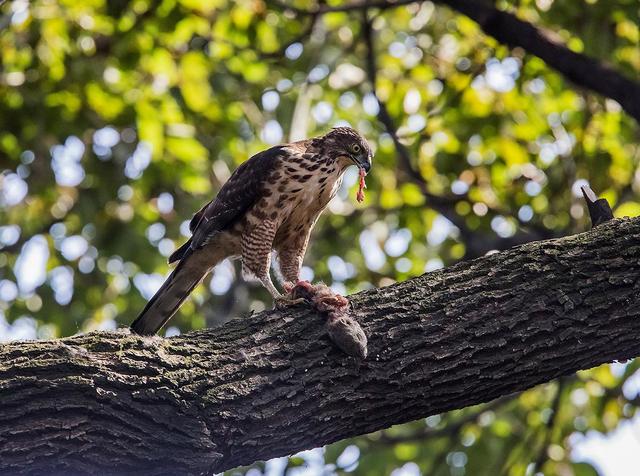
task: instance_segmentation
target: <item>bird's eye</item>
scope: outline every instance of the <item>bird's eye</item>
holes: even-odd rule
[[[361,146],[357,144],[354,144],[352,147],[352,151],[355,153],[359,153],[361,150]]]

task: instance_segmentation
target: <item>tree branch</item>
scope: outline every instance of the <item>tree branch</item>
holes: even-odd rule
[[[413,182],[417,185],[425,198],[428,206],[445,217],[458,228],[466,248],[465,259],[479,257],[491,250],[504,249],[538,239],[551,238],[553,232],[540,228],[528,230],[521,230],[513,236],[504,238],[497,236],[486,236],[472,230],[467,226],[465,218],[456,212],[456,205],[461,201],[469,199],[463,195],[446,197],[437,195],[429,191],[427,182],[420,172],[413,166],[410,151],[399,139],[396,126],[384,102],[379,99],[376,88],[377,76],[377,65],[374,40],[374,34],[367,10],[362,11],[362,36],[366,47],[365,62],[366,70],[372,93],[378,104],[378,119],[392,139],[399,159],[399,168]],[[490,210],[497,214],[496,210]],[[526,223],[524,227],[530,227]]]
[[[630,116],[640,122],[640,83],[627,78],[610,66],[586,55],[572,51],[565,45],[531,23],[520,19],[510,13],[497,9],[489,2],[474,0],[434,0],[435,3],[446,5],[476,21],[487,35],[494,37],[498,41],[513,47],[520,47],[529,53],[542,59],[547,65],[560,73],[576,85],[586,88],[617,101]],[[298,15],[314,15],[335,12],[345,12],[375,8],[387,9],[414,3],[421,3],[423,0],[400,0],[396,1],[382,0],[357,1],[337,6],[322,5],[310,10],[293,7],[279,0],[269,0],[270,5],[292,12]]]
[[[444,4],[476,21],[487,35],[493,36],[497,41],[513,47],[520,47],[529,53],[542,59],[547,65],[556,70],[576,85],[589,89],[609,98],[616,100],[629,115],[640,122],[640,83],[627,78],[609,66],[591,57],[571,50],[559,41],[551,38],[549,34],[538,28],[531,23],[520,19],[514,15],[496,8],[488,3],[475,0],[434,0],[438,3]]]
[[[0,349],[0,473],[87,473],[188,474],[217,472],[254,461],[292,453],[457,408],[486,402],[583,369],[640,355],[640,217],[632,220],[611,220],[586,233],[561,239],[532,243],[387,287],[351,295],[352,313],[369,335],[370,359],[360,363],[337,351],[325,334],[323,319],[304,306],[252,315],[217,328],[168,339],[130,336],[120,333],[96,333],[59,340],[5,344]]]
[[[385,129],[392,139],[399,158],[399,164],[402,171],[419,187],[429,206],[452,222],[460,231],[463,237],[469,237],[471,233],[466,224],[464,218],[458,215],[455,210],[456,200],[437,196],[429,191],[425,180],[421,173],[413,166],[410,152],[399,139],[394,121],[389,113],[385,103],[378,98],[376,85],[377,81],[377,66],[372,25],[368,15],[367,10],[363,10],[362,33],[366,49],[365,61],[368,78],[371,85],[372,93],[378,104],[378,120],[384,125]]]

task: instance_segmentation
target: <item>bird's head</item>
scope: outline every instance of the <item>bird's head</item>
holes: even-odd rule
[[[372,163],[372,152],[371,148],[365,139],[356,131],[349,127],[336,127],[320,138],[326,150],[330,151],[342,164],[345,168],[349,165],[356,165],[367,172],[371,169]]]

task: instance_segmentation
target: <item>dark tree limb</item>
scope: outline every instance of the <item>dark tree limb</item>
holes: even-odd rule
[[[360,363],[338,351],[325,335],[324,319],[303,306],[263,313],[232,321],[219,328],[195,332],[169,339],[136,337],[120,333],[98,333],[58,340],[4,344],[0,352],[0,474],[66,474],[85,473],[188,474],[213,473],[258,460],[285,455],[453,409],[490,401],[585,368],[640,355],[640,219],[608,221],[589,232],[565,238],[532,243],[383,288],[351,295],[352,313],[369,337],[369,358]]]
[[[365,62],[368,79],[374,96],[378,104],[378,119],[392,139],[399,158],[400,168],[409,178],[413,182],[418,185],[429,206],[450,220],[465,236],[471,233],[466,224],[464,218],[456,213],[455,206],[459,199],[437,196],[429,191],[426,181],[420,172],[413,166],[410,153],[406,146],[401,142],[397,134],[397,129],[385,103],[379,99],[376,88],[377,76],[377,63],[371,22],[367,15],[367,11],[363,10],[362,33],[366,49]]]
[[[430,191],[426,180],[420,172],[414,167],[409,149],[403,144],[398,136],[395,123],[389,112],[385,103],[379,99],[376,86],[377,80],[377,65],[373,31],[371,21],[368,17],[368,10],[362,10],[362,35],[365,46],[365,66],[372,93],[378,104],[378,119],[393,141],[398,157],[399,169],[414,183],[418,186],[428,206],[445,217],[458,228],[466,249],[465,254],[465,259],[475,258],[493,250],[499,250],[522,244],[538,239],[544,239],[553,237],[553,232],[541,227],[532,228],[528,223],[519,222],[523,228],[512,237],[500,237],[496,235],[489,236],[470,229],[466,223],[466,219],[456,211],[456,206],[459,202],[468,200],[468,196],[442,196],[434,194]],[[496,215],[505,213],[490,209]]]
[[[547,65],[556,70],[576,85],[589,89],[606,97],[616,100],[629,115],[640,122],[640,83],[627,78],[610,66],[584,54],[572,51],[565,45],[531,23],[520,19],[510,13],[498,9],[489,3],[476,0],[434,0],[438,3],[444,4],[476,21],[487,35],[493,36],[497,41],[513,47],[520,47],[529,53],[542,59]]]
[[[498,9],[489,2],[478,0],[434,0],[435,3],[446,5],[454,10],[467,16],[477,22],[486,34],[492,36],[498,41],[513,47],[520,47],[529,53],[540,58],[550,67],[554,69],[575,84],[617,101],[630,116],[640,122],[640,83],[626,77],[607,64],[586,55],[572,51],[565,45],[531,23],[520,19],[510,13]],[[268,0],[269,4],[292,12],[298,15],[314,15],[340,11],[345,12],[375,8],[387,9],[414,3],[421,3],[422,0],[380,0],[358,1],[336,6],[321,5],[310,10],[293,7],[282,1],[276,0]]]

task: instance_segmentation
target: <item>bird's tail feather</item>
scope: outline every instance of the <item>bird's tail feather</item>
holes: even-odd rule
[[[174,270],[131,325],[131,331],[141,335],[152,335],[159,331],[164,325],[175,313],[183,302],[208,272],[208,267],[204,269],[184,258]]]

